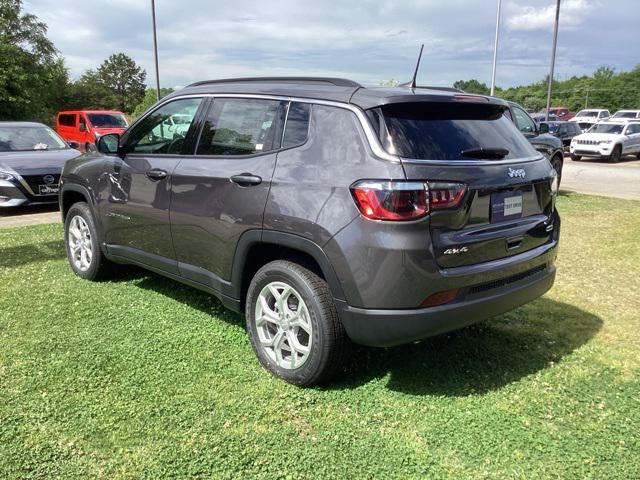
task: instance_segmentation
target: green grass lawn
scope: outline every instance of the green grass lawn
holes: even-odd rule
[[[0,478],[147,478],[170,477],[223,478],[556,478],[640,479],[640,202],[573,195],[558,199],[563,222],[556,286],[543,298],[501,317],[415,345],[383,350],[358,348],[350,372],[324,388],[303,390],[274,379],[258,365],[244,331],[242,317],[224,310],[218,301],[205,294],[144,271],[133,271],[120,281],[91,283],[73,276],[65,258],[60,224],[0,230]]]

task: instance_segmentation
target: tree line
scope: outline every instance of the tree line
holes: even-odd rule
[[[23,12],[21,0],[0,0],[0,120],[31,120],[52,124],[56,111],[68,109],[115,109],[131,116],[139,115],[156,101],[156,90],[145,88],[146,71],[125,53],[116,53],[108,57],[95,69],[88,70],[76,80],[71,80],[63,58],[47,36],[47,25],[31,14]],[[170,93],[171,89],[161,89],[162,96]]]
[[[552,84],[552,105],[567,107],[574,112],[587,108],[603,108],[614,112],[621,109],[640,109],[640,64],[630,71],[617,72],[612,68],[604,66],[597,69],[592,75],[574,76],[565,80],[555,80]],[[496,88],[496,96],[518,103],[526,107],[537,111],[546,108],[548,77],[530,85],[513,87],[505,89]],[[489,95],[490,90],[486,84],[474,79],[456,81],[453,86],[466,92]]]

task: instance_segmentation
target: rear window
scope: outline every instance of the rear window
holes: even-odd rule
[[[424,103],[408,103],[388,105],[368,111],[371,122],[379,134],[382,143],[388,152],[406,158],[426,160],[478,160],[477,156],[472,158],[461,153],[482,149],[487,150],[499,149],[507,153],[501,158],[508,159],[522,158],[538,155],[535,150],[506,115],[503,106],[479,104],[422,102]]]

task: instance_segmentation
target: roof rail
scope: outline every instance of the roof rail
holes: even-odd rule
[[[186,86],[191,87],[214,84],[234,83],[261,82],[288,83],[300,83],[323,84],[345,87],[362,87],[358,83],[348,79],[324,77],[248,77],[244,78],[235,78],[214,80],[200,81]]]
[[[427,86],[419,85],[415,87],[412,88],[421,89],[428,89],[432,90],[443,91],[459,93],[467,93],[462,90],[454,87],[432,86]],[[402,87],[411,88],[409,84],[401,84],[398,86]]]

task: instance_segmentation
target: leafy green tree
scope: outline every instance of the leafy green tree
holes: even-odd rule
[[[461,90],[467,93],[472,93],[486,95],[490,95],[490,88],[486,84],[479,81],[475,79],[469,80],[459,80],[453,83],[453,87]]]
[[[132,114],[133,118],[137,118],[157,102],[156,89],[148,88],[145,92],[144,98],[135,108]],[[160,88],[160,98],[162,98],[169,94],[173,92],[173,89],[169,88]]]
[[[116,108],[126,113],[132,113],[135,107],[143,100],[145,93],[145,89],[146,71],[137,65],[134,60],[123,53],[113,54],[100,65],[95,73],[95,80],[106,88],[112,98],[113,103]],[[88,72],[91,76],[94,72]]]
[[[51,123],[55,112],[64,101],[65,91],[68,80],[68,74],[63,61],[52,43],[47,37],[47,25],[31,14],[23,13],[21,0],[0,0],[0,118],[15,120],[37,120]]]

